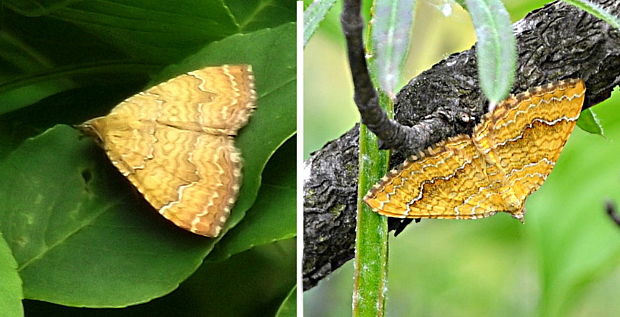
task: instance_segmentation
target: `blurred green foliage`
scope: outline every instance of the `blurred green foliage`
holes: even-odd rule
[[[620,281],[620,229],[611,222],[603,208],[605,198],[620,202],[620,167],[617,163],[617,156],[620,151],[620,114],[616,110],[620,102],[620,91],[615,91],[611,98],[593,108],[605,129],[606,138],[590,134],[576,128],[550,177],[543,187],[528,199],[525,225],[504,214],[474,221],[425,220],[406,229],[404,233],[391,241],[387,309],[387,316],[616,316],[620,314],[620,303],[615,299]],[[352,90],[345,52],[337,18],[341,9],[339,5],[328,14],[328,18],[306,46],[304,58],[304,155],[308,154],[351,128],[360,119],[352,100]],[[457,6],[441,0],[419,1],[408,62],[403,71],[402,86],[410,78],[452,53],[470,48],[476,41],[468,14]],[[304,295],[304,316],[343,316],[351,314],[352,262],[350,262]],[[513,0],[504,2],[514,22],[549,1],[529,1]]]

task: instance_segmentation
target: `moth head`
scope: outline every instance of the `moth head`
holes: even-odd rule
[[[101,146],[103,145],[102,136],[102,132],[104,128],[102,125],[102,117],[98,117],[100,118],[95,118],[87,121],[79,125],[74,126],[83,133],[83,134],[93,138],[98,145]]]

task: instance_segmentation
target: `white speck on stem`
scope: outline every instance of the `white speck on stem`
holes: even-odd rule
[[[367,154],[363,154],[362,159],[365,163],[367,163],[371,161],[370,158],[371,157]]]

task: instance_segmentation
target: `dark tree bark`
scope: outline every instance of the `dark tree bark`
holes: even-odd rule
[[[520,92],[532,87],[567,78],[581,78],[586,81],[587,92],[584,110],[608,98],[613,88],[620,84],[620,31],[584,12],[563,2],[554,2],[532,12],[514,25],[518,48],[518,64],[513,92]],[[358,160],[358,127],[356,126],[339,138],[328,143],[305,162],[307,173],[304,183],[304,242],[303,277],[304,291],[314,286],[323,278],[352,258],[354,253]],[[407,154],[417,152],[435,143],[452,136],[463,133],[471,134],[473,127],[487,110],[487,102],[479,89],[474,48],[450,56],[410,81],[397,95],[395,106],[395,120],[418,131],[417,146],[392,154],[391,166],[399,164]],[[593,0],[616,16],[620,16],[620,0]]]

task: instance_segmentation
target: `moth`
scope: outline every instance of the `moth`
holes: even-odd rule
[[[570,79],[534,88],[517,95],[511,95],[483,117],[480,123],[474,127],[473,135],[462,134],[448,139],[410,157],[395,169],[391,171],[365,195],[364,200],[374,211],[386,216],[404,218],[474,219],[487,217],[499,212],[506,212],[523,222],[526,198],[543,184],[553,168],[578,118],[584,102],[586,87],[581,79]]]
[[[240,152],[235,146],[234,139],[239,129],[246,125],[256,106],[256,95],[252,70],[250,65],[223,65],[215,67],[208,67],[175,77],[128,98],[112,109],[108,115],[89,120],[78,127],[83,131],[94,137],[103,148],[112,163],[138,190],[151,205],[163,216],[181,228],[202,236],[218,237],[237,198],[241,183],[242,158]]]

